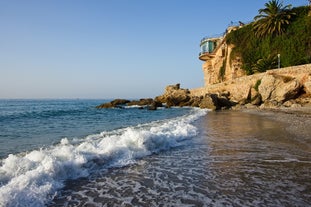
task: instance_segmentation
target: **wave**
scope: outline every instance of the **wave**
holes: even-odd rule
[[[6,121],[10,120],[13,121],[17,119],[21,119],[30,118],[30,119],[34,118],[39,119],[43,118],[56,117],[64,116],[69,115],[79,114],[85,112],[85,110],[81,109],[51,109],[47,110],[37,111],[23,112],[14,112],[10,114],[0,115],[0,121]]]
[[[81,140],[81,139],[70,140],[66,138],[62,139],[60,143],[49,148],[37,150],[22,154],[16,155],[10,155],[2,161],[0,168],[0,206],[43,206],[55,196],[58,189],[62,188],[65,180],[86,177],[96,170],[107,168],[124,166],[134,163],[138,159],[161,151],[170,149],[179,146],[185,145],[190,138],[198,134],[198,129],[191,123],[208,112],[200,109],[192,109],[189,114],[175,118],[143,124],[131,127],[122,128],[117,130],[105,131],[99,134],[90,135]]]

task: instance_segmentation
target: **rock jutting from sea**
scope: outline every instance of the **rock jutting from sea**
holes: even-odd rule
[[[123,108],[126,106],[138,106],[139,109],[143,109],[145,108],[149,110],[156,110],[158,106],[159,107],[162,107],[162,103],[156,101],[151,98],[146,98],[137,100],[117,99],[114,99],[113,101],[101,104],[95,107],[99,109],[108,108]]]
[[[154,110],[161,106],[172,107],[176,106],[181,107],[187,106],[205,108],[212,110],[248,108],[266,108],[289,107],[311,106],[311,64],[296,66],[279,69],[271,70],[264,73],[260,73],[248,76],[245,76],[220,83],[207,85],[201,88],[193,89],[182,89],[179,84],[167,86],[163,94],[154,98],[143,99],[131,101],[122,99],[117,99],[110,102],[97,106],[97,108],[107,108],[129,106],[135,105],[152,110]]]

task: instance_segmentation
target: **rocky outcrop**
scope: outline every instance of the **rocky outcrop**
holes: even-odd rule
[[[131,106],[136,105],[151,110],[155,110],[163,105],[169,108],[175,106],[182,107],[187,106],[205,108],[212,110],[217,110],[233,108],[237,109],[243,107],[251,108],[258,107],[265,108],[288,107],[311,106],[311,64],[307,65],[298,66],[275,70],[271,70],[267,72],[243,77],[217,84],[213,84],[206,86],[203,88],[189,90],[181,88],[180,84],[170,85],[166,87],[163,94],[152,99],[150,98],[131,101],[123,99],[117,99],[107,103],[97,106],[97,108],[105,108]]]
[[[171,107],[176,106],[180,107],[189,106],[194,107],[207,108],[213,110],[217,110],[225,108],[227,109],[234,105],[235,104],[228,99],[228,94],[215,94],[211,93],[205,94],[201,96],[193,96],[188,89],[184,89],[180,88],[180,84],[175,84],[177,85],[170,85],[165,88],[165,90],[164,94],[155,98],[156,101],[167,104],[166,105],[166,107]]]
[[[178,106],[182,106],[189,105],[188,102],[189,102],[191,98],[190,96],[190,92],[188,89],[184,89],[180,88],[180,84],[175,84],[177,85],[170,85],[165,88],[165,90],[164,94],[155,98],[155,101],[163,103],[167,103],[166,104],[167,107]]]
[[[243,77],[217,84],[208,85],[203,88],[190,90],[191,96],[201,96],[205,94],[217,94],[228,93],[228,99],[231,103],[235,103],[237,107],[243,106],[244,107],[250,107],[259,106],[262,108],[273,108],[282,106],[287,107],[298,107],[300,106],[311,105],[311,64],[304,65],[266,71],[268,72]]]
[[[158,106],[159,107],[162,107],[162,103],[152,99],[153,98],[145,98],[147,99],[132,100],[132,101],[124,99],[116,99],[110,102],[101,104],[101,105],[95,107],[99,109],[108,108],[123,108],[126,106],[138,106],[139,109],[141,109],[145,108],[149,110],[156,110]]]
[[[151,98],[145,98],[147,99],[134,100],[127,103],[127,106],[144,106],[151,105],[153,103],[153,99]]]
[[[262,100],[264,102],[268,100],[271,101],[275,101],[278,103],[283,103],[291,99],[297,98],[297,97],[300,93],[302,89],[302,86],[296,78],[288,76],[277,75],[275,74],[270,74],[272,75],[267,75],[262,78],[258,89],[259,94],[261,94]]]
[[[130,102],[129,100],[123,99],[116,99],[112,101],[107,103],[104,103],[98,106],[95,107],[99,109],[106,108],[112,108],[121,107],[126,104]]]

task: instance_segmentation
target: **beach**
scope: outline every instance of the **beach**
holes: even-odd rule
[[[311,109],[310,105],[305,107],[288,108],[284,108],[286,107],[271,109],[246,109],[242,110],[243,112],[256,114],[272,120],[280,122],[284,124],[285,126],[285,130],[290,134],[294,135],[303,141],[303,140],[307,143],[311,144]]]
[[[122,108],[96,109],[96,105],[101,100],[3,100],[0,104],[1,108],[0,125],[1,158],[0,175],[0,206],[167,206],[311,206],[311,176],[310,107],[295,108],[210,111],[205,109],[186,107],[160,108],[154,112],[134,106]]]
[[[157,153],[139,160],[135,164],[120,168],[114,168],[92,176],[88,179],[79,180],[68,182],[66,186],[52,202],[51,206],[160,206],[311,206],[311,189],[310,118],[309,108],[296,110],[289,109],[285,110],[256,110],[211,112],[193,123],[200,132],[190,140],[188,144],[170,150]]]

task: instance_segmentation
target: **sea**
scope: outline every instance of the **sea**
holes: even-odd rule
[[[97,105],[111,100],[86,100],[82,99],[66,100],[42,100],[0,100],[0,207],[86,206],[206,206],[311,206],[311,137],[298,137],[286,130],[286,126],[282,124],[255,114],[230,111],[222,112],[214,112],[204,109],[182,107],[170,108],[160,107],[154,112],[137,106],[106,109],[95,109]]]

